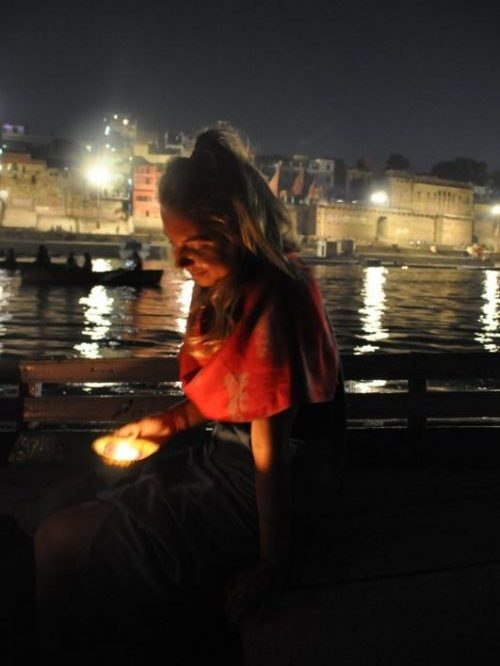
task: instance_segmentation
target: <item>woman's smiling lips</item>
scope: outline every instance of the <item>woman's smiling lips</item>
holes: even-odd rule
[[[206,270],[202,269],[190,270],[189,268],[188,271],[193,279],[195,280],[203,276],[206,272]]]

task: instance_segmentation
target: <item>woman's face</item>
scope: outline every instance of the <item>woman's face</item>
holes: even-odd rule
[[[165,236],[170,241],[174,255],[176,266],[184,269],[189,273],[196,284],[201,287],[210,287],[228,275],[232,269],[229,261],[219,243],[207,237],[201,226],[192,220],[166,207],[161,207],[161,214]]]

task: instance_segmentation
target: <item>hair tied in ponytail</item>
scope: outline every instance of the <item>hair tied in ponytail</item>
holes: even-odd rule
[[[217,168],[218,166],[216,157],[211,151],[201,148],[195,147],[189,159],[194,167],[205,173],[212,173],[217,172]]]

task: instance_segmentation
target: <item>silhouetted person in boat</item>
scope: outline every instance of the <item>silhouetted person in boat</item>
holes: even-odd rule
[[[51,259],[48,251],[45,245],[40,245],[37,252],[36,259],[36,265],[40,267],[46,267],[51,265]]]
[[[5,261],[5,268],[8,270],[15,270],[17,267],[17,261],[14,249],[13,248],[9,248],[7,252],[6,258]]]
[[[67,268],[71,269],[75,269],[78,265],[75,257],[74,252],[70,252],[70,253],[67,259],[66,264]]]
[[[84,257],[83,269],[86,271],[91,272],[92,270],[92,260],[90,254],[87,252],[85,252]]]
[[[143,268],[143,263],[142,259],[137,250],[134,250],[132,257],[133,265],[133,269],[137,271],[141,271]]]

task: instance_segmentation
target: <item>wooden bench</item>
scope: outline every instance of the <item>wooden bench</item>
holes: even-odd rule
[[[70,451],[72,447],[80,450],[96,437],[115,428],[120,424],[139,418],[145,414],[163,410],[181,398],[181,390],[178,380],[178,367],[175,358],[153,359],[65,359],[49,361],[21,361],[15,366],[9,363],[8,374],[0,372],[4,382],[17,382],[17,397],[10,396],[0,400],[0,407],[3,421],[9,420],[11,428],[14,414],[14,452],[13,462],[70,460],[78,461],[78,453]],[[5,408],[1,407],[5,399]]]
[[[379,460],[384,463],[408,462],[449,464],[458,463],[486,465],[500,460],[500,355],[492,353],[472,352],[468,353],[425,353],[357,355],[343,355],[343,366],[346,379],[349,450],[352,462],[362,459],[370,463]]]
[[[5,360],[0,362],[0,379],[3,389],[0,399],[0,418],[3,425],[4,441],[12,445],[17,441],[16,461],[30,453],[42,453],[41,441],[55,445],[85,442],[126,422],[166,408],[182,397],[176,358],[124,358],[118,359],[66,359],[25,361]],[[343,355],[347,410],[348,442],[362,441],[377,434],[377,441],[390,441],[402,437],[414,447],[438,434],[446,438],[450,432],[478,436],[482,434],[493,438],[500,433],[500,355],[491,353],[436,354],[432,353]]]
[[[439,421],[446,422],[450,425],[470,425],[471,420],[500,417],[500,356],[492,353],[462,353],[458,354],[408,353],[409,354],[343,355],[344,376],[350,381],[348,405],[348,415],[351,422],[371,420],[387,421],[393,419],[405,421],[410,430],[420,432]],[[406,384],[391,389],[388,382],[405,382]],[[352,384],[357,381],[370,383],[355,388]]]

